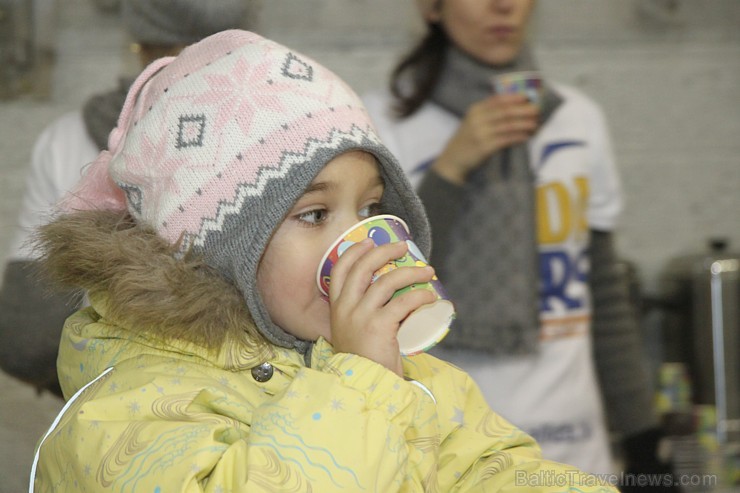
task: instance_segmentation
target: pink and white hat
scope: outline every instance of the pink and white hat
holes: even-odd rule
[[[431,236],[422,205],[394,157],[380,141],[359,98],[340,78],[308,57],[247,31],[231,30],[215,34],[185,49],[178,57],[157,60],[140,75],[131,88],[116,127],[110,134],[108,146],[91,166],[74,192],[63,203],[64,210],[127,210],[138,222],[148,225],[169,242],[203,255],[206,262],[239,288],[260,331],[271,343],[305,350],[309,345],[273,325],[256,287],[256,270],[269,238],[312,180],[331,159],[350,150],[364,150],[378,158],[386,188],[383,199],[385,210],[406,220],[418,245],[428,256]]]

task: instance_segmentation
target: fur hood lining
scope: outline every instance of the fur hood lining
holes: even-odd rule
[[[149,228],[137,224],[127,212],[105,211],[80,211],[63,215],[39,229],[34,240],[45,271],[53,282],[68,288],[78,288],[92,293],[103,292],[108,294],[107,317],[129,329],[167,340],[178,339],[218,351],[226,341],[244,345],[256,353],[266,350],[267,344],[250,315],[241,292],[195,255],[177,256],[178,245],[171,245]]]

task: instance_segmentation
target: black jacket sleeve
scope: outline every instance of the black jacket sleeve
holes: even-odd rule
[[[644,349],[635,306],[630,301],[626,270],[620,269],[614,247],[612,233],[591,230],[590,256],[591,270],[589,279],[593,305],[593,350],[598,377],[605,401],[606,412],[610,427],[624,436],[628,436],[656,426],[657,418],[653,410],[653,392],[646,353]]]
[[[61,330],[67,317],[76,311],[81,301],[81,294],[69,291],[53,291],[40,279],[37,261],[10,261],[5,268],[3,282],[0,291],[0,367],[8,374],[33,385],[39,390],[48,390],[61,396],[56,369],[56,361]]]

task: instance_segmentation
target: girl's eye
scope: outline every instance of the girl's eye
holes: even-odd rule
[[[316,226],[320,224],[326,220],[327,216],[327,209],[315,209],[299,214],[297,217],[300,222],[304,223],[308,226]]]
[[[358,215],[362,217],[371,217],[377,215],[382,214],[382,205],[378,202],[376,202],[364,207],[359,211],[358,210]]]

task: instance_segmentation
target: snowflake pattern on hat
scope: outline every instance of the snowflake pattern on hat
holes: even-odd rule
[[[178,135],[176,144],[176,148],[180,149],[185,147],[196,146],[200,147],[203,143],[206,119],[205,115],[201,114],[197,116],[187,115],[180,116],[179,120]]]
[[[305,62],[292,53],[288,53],[282,71],[285,76],[297,79],[301,79],[311,81],[313,74],[313,68]]]

